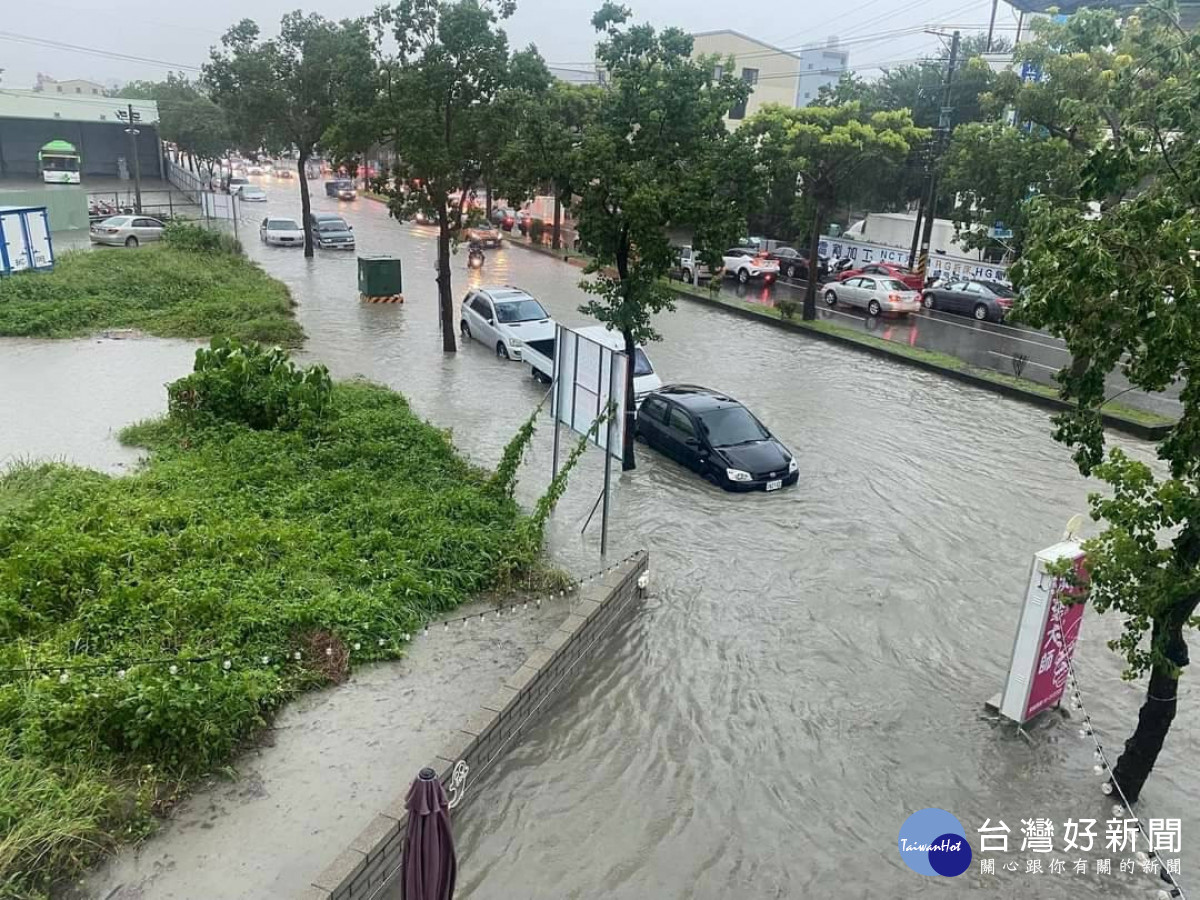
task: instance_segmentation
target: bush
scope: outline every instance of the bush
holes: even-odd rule
[[[211,230],[195,224],[182,221],[175,221],[168,224],[163,233],[163,240],[169,246],[182,251],[197,253],[223,253],[240,255],[244,252],[241,243],[231,235],[224,232]]]
[[[542,244],[546,228],[544,221],[538,218],[533,218],[530,223],[530,241],[537,244]]]
[[[0,335],[61,338],[88,335],[105,329],[130,328],[161,337],[201,338],[227,337],[295,347],[304,339],[303,331],[295,320],[287,288],[242,255],[185,250],[168,243],[156,243],[131,252],[122,250],[74,251],[58,256],[53,272],[28,272],[0,279]]]
[[[794,299],[786,298],[780,298],[776,300],[776,306],[782,319],[793,319],[801,304]]]
[[[142,441],[154,452],[142,471],[118,478],[62,465],[21,466],[0,477],[0,897],[37,898],[53,879],[72,875],[100,849],[143,833],[149,800],[224,764],[284,700],[298,691],[338,680],[323,649],[344,665],[405,655],[405,639],[430,617],[529,570],[538,553],[541,524],[523,516],[507,490],[457,455],[446,433],[419,419],[399,394],[367,384],[329,385],[324,370],[296,371],[279,352],[220,343],[201,353],[196,390],[215,411],[186,426],[173,416],[127,429],[121,439]],[[294,418],[297,408],[312,419],[306,431],[250,427]],[[51,667],[49,677],[10,671],[32,665]],[[57,670],[64,665],[95,666],[75,669],[63,680]]]
[[[197,350],[193,373],[168,385],[169,415],[187,425],[216,419],[260,429],[310,427],[322,418],[330,401],[332,383],[327,369],[319,364],[300,371],[291,361],[286,352],[278,348],[268,349],[257,343],[244,344],[226,339],[214,339],[210,348]]]

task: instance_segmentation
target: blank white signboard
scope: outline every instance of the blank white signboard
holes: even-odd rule
[[[555,419],[582,435],[588,435],[598,416],[604,412],[611,399],[616,405],[616,412],[591,438],[593,443],[619,459],[622,454],[625,424],[624,409],[628,360],[624,353],[616,351],[559,324],[557,328],[555,362],[555,390],[552,400],[552,412]]]

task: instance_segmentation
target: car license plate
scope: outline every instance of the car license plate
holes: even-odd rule
[[[766,483],[765,488],[766,491],[772,491],[780,489],[782,486],[782,479],[775,479]]]

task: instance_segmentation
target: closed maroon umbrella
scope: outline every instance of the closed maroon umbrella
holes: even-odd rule
[[[456,875],[456,860],[447,799],[445,792],[433,769],[423,768],[413,783],[406,799],[408,822],[404,854],[404,866],[401,895],[402,900],[449,900],[453,897]]]

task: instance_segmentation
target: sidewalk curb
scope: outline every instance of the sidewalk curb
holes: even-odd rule
[[[956,369],[890,351],[884,347],[809,327],[798,321],[785,320],[703,297],[671,285],[671,290],[679,297],[747,319],[783,330],[868,353],[879,358],[884,358],[1045,408],[1060,411],[1072,409],[1073,405],[1061,399],[1025,390],[1017,386],[995,381],[967,369]],[[1148,425],[1108,413],[1101,413],[1104,424],[1113,430],[1146,440],[1157,441],[1169,434],[1173,425]]]

